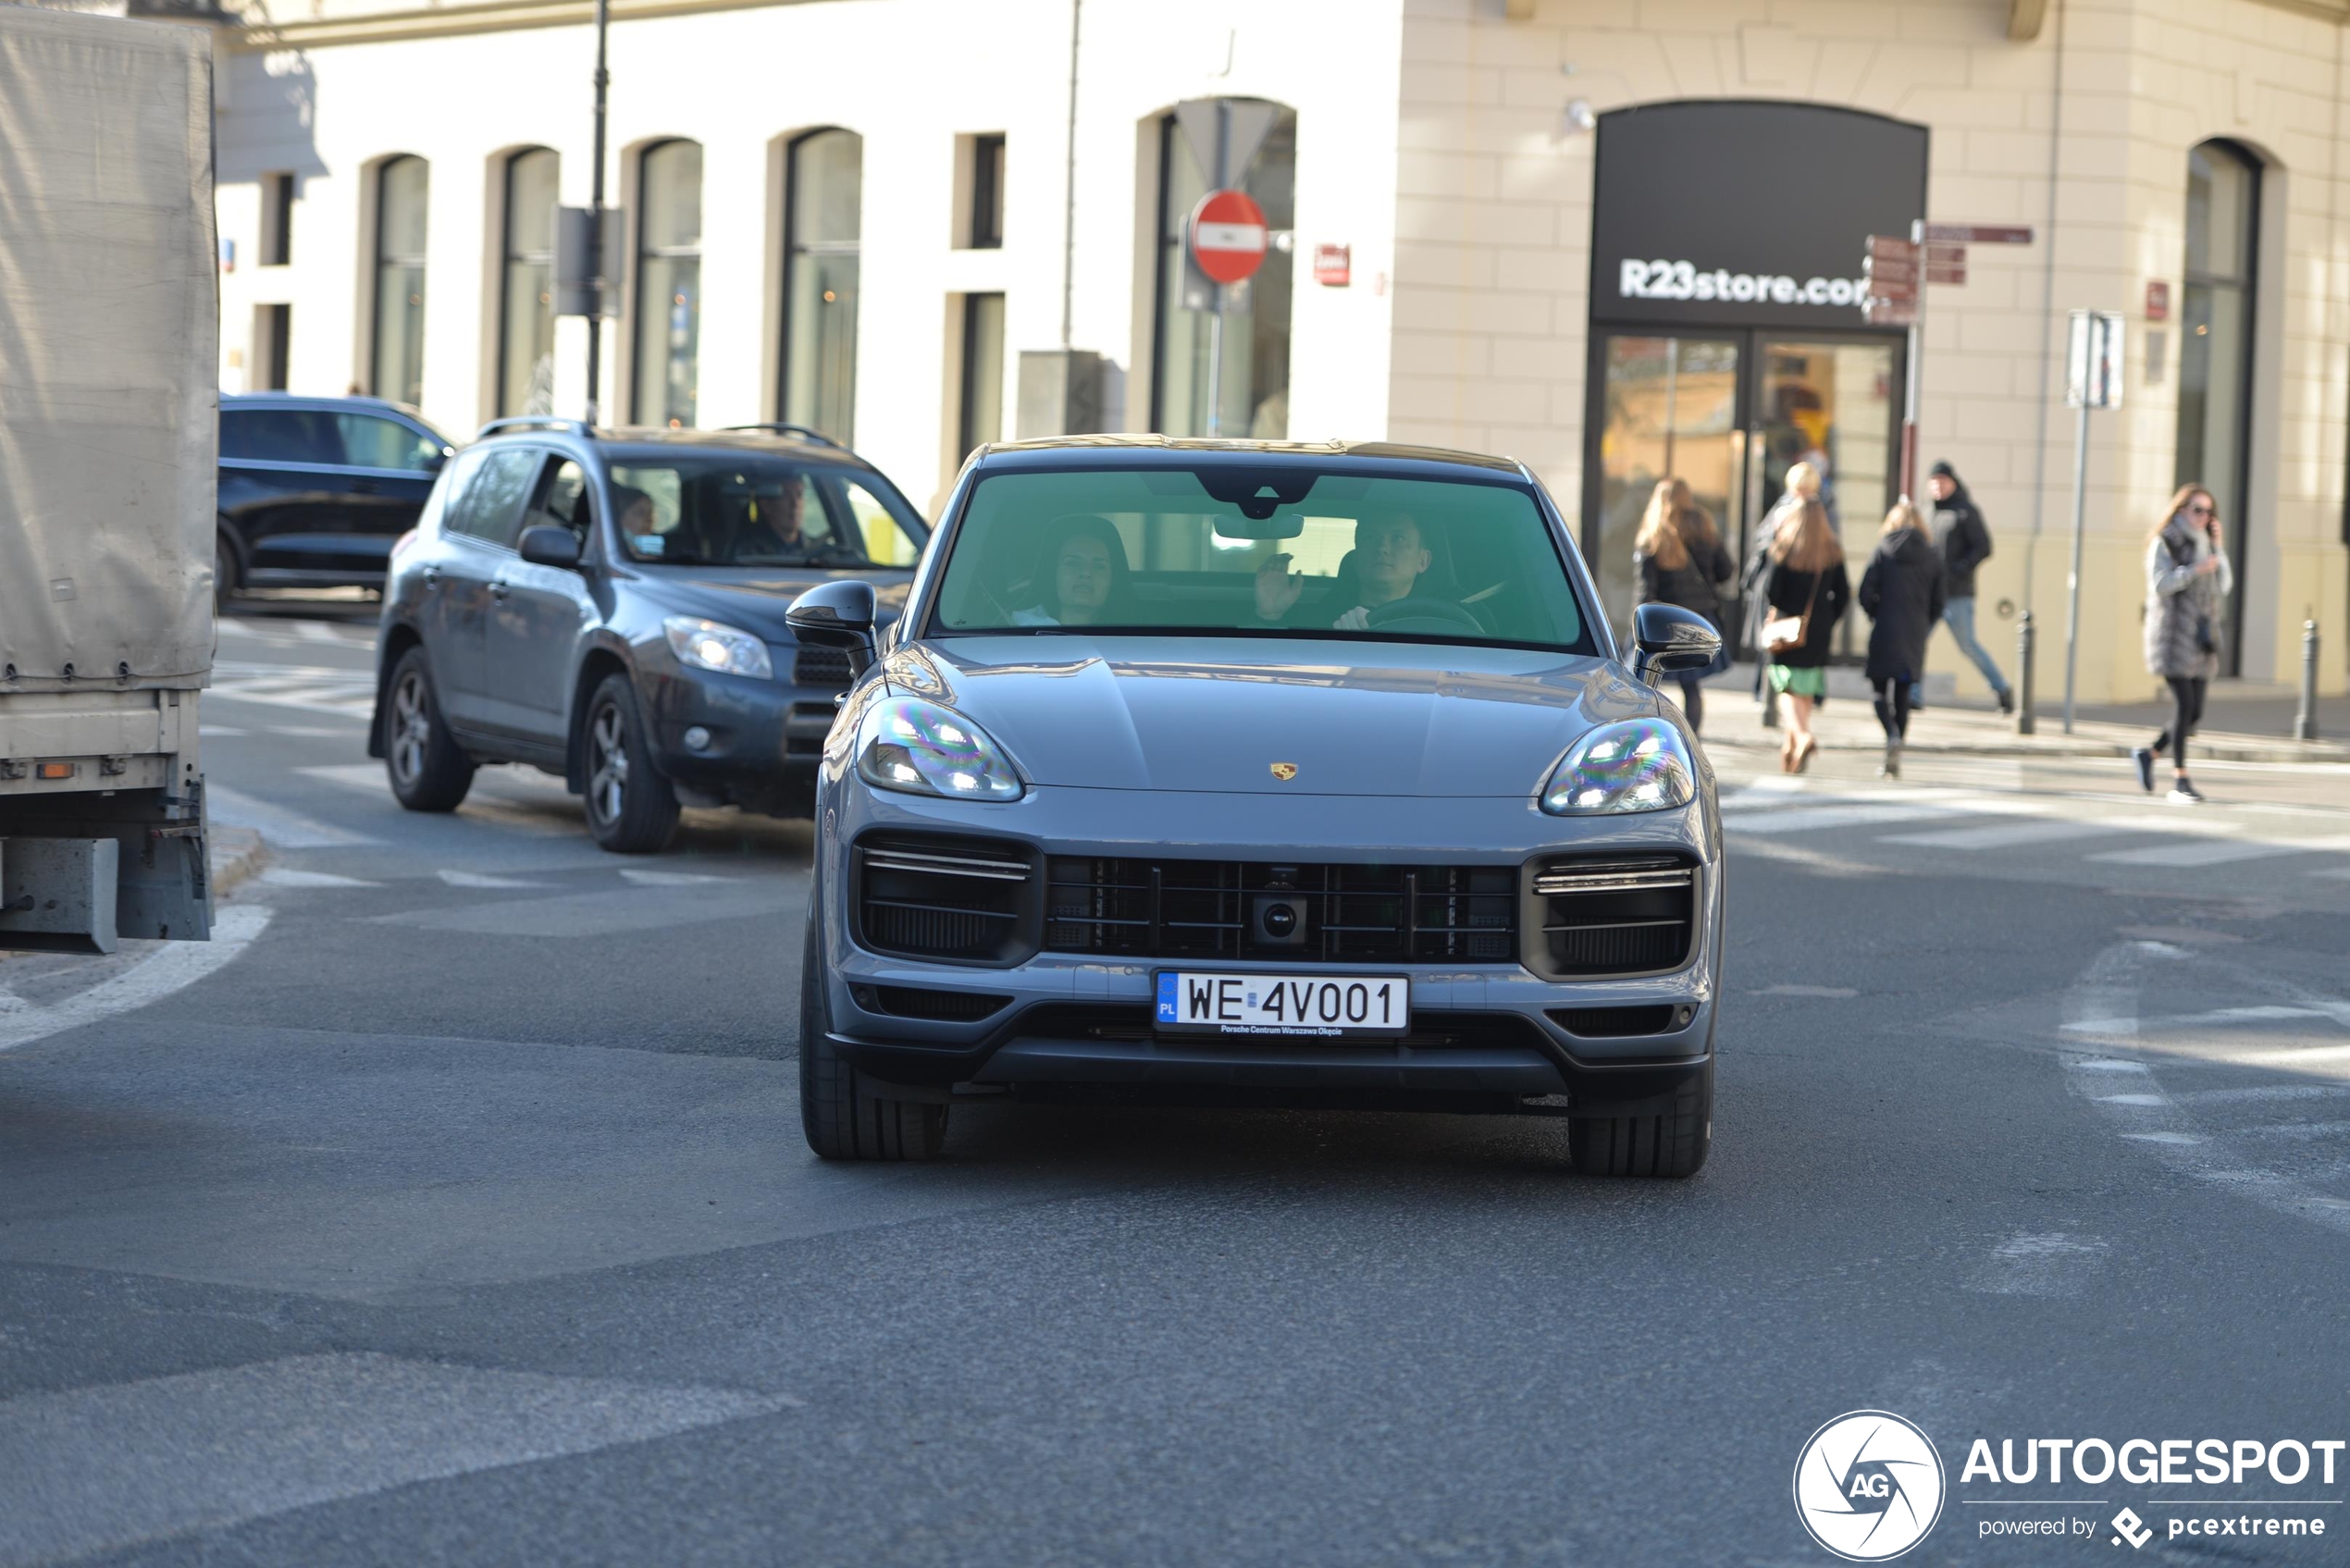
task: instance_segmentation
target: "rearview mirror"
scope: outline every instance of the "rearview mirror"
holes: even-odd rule
[[[860,675],[875,658],[874,631],[877,600],[872,584],[860,580],[841,580],[822,584],[798,596],[787,609],[785,622],[801,644],[847,649],[854,673]]]
[[[1654,686],[1664,675],[1707,669],[1718,659],[1722,645],[1720,634],[1709,621],[1693,611],[1668,603],[1653,602],[1639,606],[1635,611],[1632,669],[1643,683]]]
[[[576,570],[581,558],[580,542],[568,528],[541,524],[524,530],[517,542],[518,552],[526,562],[567,570]]]
[[[1219,515],[1213,519],[1213,531],[1217,537],[1227,539],[1255,541],[1292,539],[1303,535],[1305,519],[1300,513],[1287,513],[1264,519],[1238,518]]]

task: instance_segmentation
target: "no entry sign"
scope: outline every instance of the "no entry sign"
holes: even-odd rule
[[[1241,190],[1224,189],[1206,193],[1193,211],[1188,228],[1192,254],[1200,272],[1218,284],[1232,285],[1248,279],[1262,265],[1269,241],[1265,217],[1257,204]]]

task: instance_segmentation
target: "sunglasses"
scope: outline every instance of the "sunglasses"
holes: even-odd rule
[[[2214,509],[2208,504],[2196,503],[2191,505],[2186,509],[2189,514],[2196,516],[2209,516],[2214,514]]]

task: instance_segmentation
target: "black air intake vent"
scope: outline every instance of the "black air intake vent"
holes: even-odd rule
[[[884,985],[871,988],[879,1010],[897,1017],[946,1021],[974,1021],[991,1016],[1009,1003],[1009,996],[925,988]]]
[[[795,653],[792,680],[795,685],[823,690],[846,690],[851,685],[853,678],[849,652],[845,649],[802,646]]]
[[[1542,914],[1542,955],[1554,977],[1566,978],[1645,973],[1678,968],[1691,954],[1696,903],[1695,869],[1677,858],[1660,856],[1548,862],[1537,870],[1533,886]]]
[[[1014,959],[1022,943],[1023,916],[1033,905],[1033,866],[1023,846],[999,841],[954,839],[906,833],[867,837],[855,849],[861,944],[873,951],[918,957],[996,963]]]

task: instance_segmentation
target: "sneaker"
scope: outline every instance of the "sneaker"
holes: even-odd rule
[[[2003,688],[1996,694],[1999,710],[2002,715],[2013,715],[2016,706],[2014,697],[2011,689]]]
[[[2185,775],[2180,775],[2175,778],[2173,785],[2167,797],[2171,803],[2187,804],[2200,804],[2206,799]]]
[[[2131,755],[2143,790],[2151,795],[2154,788],[2154,754],[2149,748],[2142,747],[2133,749]]]

